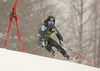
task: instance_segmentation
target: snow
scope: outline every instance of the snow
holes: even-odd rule
[[[16,39],[18,39],[18,36],[13,37]]]
[[[2,37],[3,33],[0,33],[0,39]]]
[[[7,0],[4,0],[5,3]]]
[[[6,36],[6,34],[0,33],[0,38],[2,38]]]
[[[100,71],[100,69],[98,68],[87,66],[75,63],[70,62],[68,61],[64,61],[50,58],[39,56],[31,54],[19,52],[5,49],[0,48],[0,71]]]

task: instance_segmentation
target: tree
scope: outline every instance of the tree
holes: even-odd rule
[[[78,42],[78,45],[77,43],[78,47],[78,50],[79,54],[80,54],[86,57],[87,54],[89,54],[89,50],[91,47],[91,49],[93,48],[89,45],[92,44],[93,41],[90,40],[93,40],[93,36],[91,35],[92,29],[91,30],[92,24],[89,22],[91,22],[92,14],[94,13],[94,9],[93,11],[91,5],[92,7],[92,3],[91,2],[93,1],[85,0],[70,0],[71,7],[71,11],[72,9],[74,13],[75,12],[76,15],[73,16],[76,16],[76,20],[78,21],[73,22],[77,24],[77,28],[78,28],[76,32],[78,32],[78,37],[77,35],[78,39],[77,38]],[[79,63],[82,63],[83,61],[84,60],[80,58]],[[91,56],[88,56],[88,60],[90,57]],[[87,26],[90,25],[89,27]],[[87,64],[89,64],[88,62]],[[91,37],[88,37],[89,36]]]

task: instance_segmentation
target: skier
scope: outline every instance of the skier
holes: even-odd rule
[[[49,52],[54,56],[56,55],[56,53],[52,48],[54,45],[60,53],[69,60],[71,59],[71,58],[61,46],[54,40],[50,37],[52,33],[55,33],[58,39],[59,39],[59,42],[62,46],[63,44],[63,39],[59,32],[55,26],[55,18],[52,16],[48,16],[46,20],[45,19],[44,23],[40,24],[38,32],[38,41],[37,42],[38,46],[45,47],[45,49]]]

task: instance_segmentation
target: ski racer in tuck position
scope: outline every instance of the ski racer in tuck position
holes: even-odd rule
[[[57,48],[58,51],[59,49],[59,51],[63,56],[67,58],[67,60],[70,60],[71,57],[67,54],[65,50],[54,40],[50,37],[52,33],[55,33],[58,39],[59,39],[59,43],[63,45],[63,39],[60,33],[55,26],[55,18],[52,16],[48,16],[46,20],[45,19],[44,23],[40,24],[38,32],[38,39],[37,43],[39,47],[43,47],[54,56],[55,56],[56,52],[52,49],[53,46]]]

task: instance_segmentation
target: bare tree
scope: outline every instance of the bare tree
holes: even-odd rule
[[[97,1],[94,1],[94,6],[93,7],[95,11],[94,12],[94,16],[93,14],[94,18],[93,18],[95,26],[93,27],[95,27],[94,30],[95,30],[94,33],[94,64],[95,62],[94,66],[96,67],[100,67],[99,63],[100,65],[100,30],[99,32],[100,28],[99,30],[100,27],[98,19],[99,21],[100,17],[100,14],[99,16],[100,12],[100,8],[99,10],[100,5],[100,1],[99,0],[95,0]],[[98,39],[99,37],[99,41]],[[99,26],[99,27],[98,28],[98,26]],[[98,44],[97,45],[97,43],[98,43]]]
[[[70,1],[71,5],[71,9],[73,9],[76,15],[73,15],[77,17],[76,18],[77,22],[75,23],[79,23],[77,25],[78,31],[75,32],[78,32],[78,37],[77,35],[78,39],[77,38],[78,42],[78,45],[79,49],[78,49],[80,54],[83,54],[81,55],[86,56],[88,52],[89,48],[90,46],[91,48],[90,44],[93,42],[91,41],[93,38],[93,36],[89,37],[87,36],[91,34],[92,31],[89,27],[88,29],[88,24],[86,23],[89,23],[92,17],[93,12],[94,14],[94,9],[93,11],[91,6],[93,5],[90,0],[90,3],[89,2],[89,0],[72,0]],[[80,59],[79,62],[80,63],[84,60],[82,59]],[[87,6],[88,3],[90,4],[88,5]],[[89,30],[86,30],[87,29]]]

